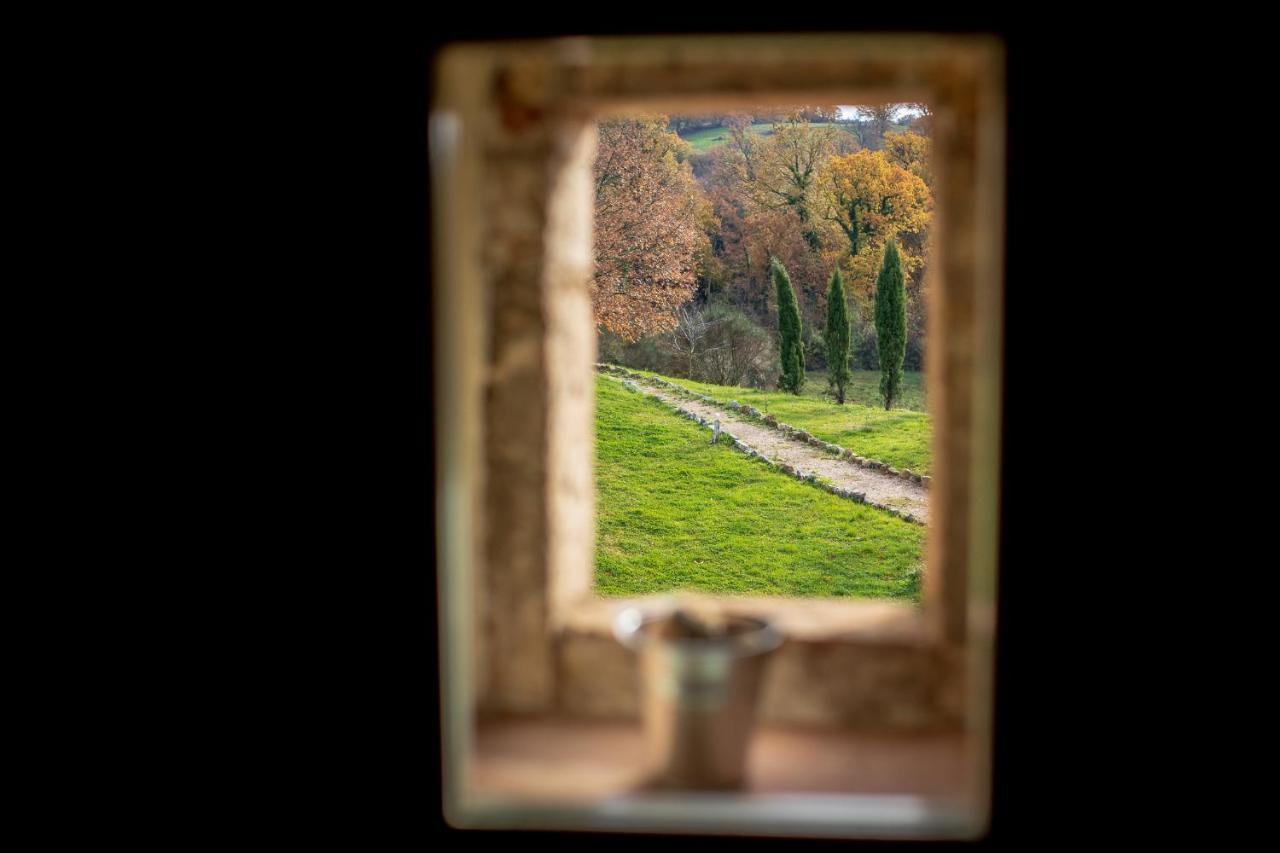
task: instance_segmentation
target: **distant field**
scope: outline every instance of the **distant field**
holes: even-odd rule
[[[710,445],[708,431],[677,416],[655,400],[627,390],[615,381],[596,377],[596,452],[597,516],[595,589],[602,596],[622,596],[683,590],[735,594],[890,598],[918,602],[925,529],[863,504],[845,500],[789,478],[731,449],[725,436],[718,445]]]
[[[703,152],[731,141],[730,129],[722,126],[689,131],[679,135],[691,145],[695,152]],[[773,123],[757,123],[752,125],[750,129],[754,135],[765,136],[772,134]],[[893,125],[890,132],[897,132],[905,129],[904,125]],[[834,123],[821,123],[813,122],[814,127],[832,126]],[[834,124],[843,130],[852,133],[847,125]]]
[[[879,372],[856,371],[844,405],[837,404],[826,393],[826,378],[820,374],[807,374],[802,395],[732,386],[721,386],[673,377],[664,377],[677,384],[721,401],[734,400],[752,405],[775,416],[780,421],[805,430],[822,439],[849,449],[856,454],[931,476],[931,421],[923,406],[920,372],[907,373],[904,378],[906,407],[885,411],[878,401]]]
[[[716,127],[699,129],[681,135],[695,150],[701,152],[728,142],[731,138],[730,132],[727,127],[720,126]],[[750,129],[753,134],[761,136],[771,135],[773,123],[757,123],[752,125]]]

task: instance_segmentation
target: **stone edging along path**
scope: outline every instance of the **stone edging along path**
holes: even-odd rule
[[[700,400],[708,404],[729,409],[740,415],[776,430],[786,436],[802,443],[817,447],[848,463],[883,472],[920,485],[928,490],[932,480],[930,476],[918,474],[907,469],[900,470],[882,462],[860,456],[841,446],[823,441],[803,430],[778,421],[773,416],[747,404],[740,404],[735,401],[724,402],[695,392],[664,379],[648,376],[614,365],[596,363],[597,371],[625,377],[644,383],[667,388],[685,399]]]
[[[734,448],[798,480],[811,483],[836,496],[873,506],[912,523],[926,524],[928,520],[927,495],[923,484],[876,469],[852,466],[843,460],[795,441],[793,437],[768,431],[773,426],[740,419],[741,407],[733,414],[718,410],[716,401],[685,391],[692,398],[689,409],[659,390],[640,386],[637,382],[652,379],[609,365],[597,365],[601,372],[619,376],[627,389],[655,398],[681,416],[711,429],[716,418],[721,421],[721,432],[733,442]]]

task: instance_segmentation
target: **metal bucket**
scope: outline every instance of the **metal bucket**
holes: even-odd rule
[[[674,639],[654,635],[676,615],[669,609],[650,611],[632,608],[620,612],[613,625],[617,640],[638,653],[647,774],[651,786],[663,788],[726,789],[742,787],[745,777],[747,751],[755,718],[755,709],[767,656],[781,644],[782,636],[768,620],[745,617],[727,617],[725,635],[704,639]]]

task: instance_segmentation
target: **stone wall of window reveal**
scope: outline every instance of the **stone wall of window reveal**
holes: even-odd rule
[[[451,47],[439,58],[433,100],[433,192],[445,215],[432,217],[438,240],[433,274],[438,417],[449,437],[440,444],[440,495],[449,557],[440,574],[447,700],[486,714],[523,713],[634,717],[637,711],[635,660],[609,633],[607,610],[622,602],[603,602],[591,593],[594,491],[592,468],[594,339],[587,287],[591,272],[591,159],[595,121],[606,115],[744,108],[763,102],[848,103],[847,96],[929,101],[934,108],[939,258],[930,274],[946,285],[931,288],[930,403],[935,426],[937,483],[930,483],[930,527],[923,609],[872,603],[776,602],[792,627],[769,669],[760,712],[768,722],[917,730],[960,726],[972,675],[971,588],[969,569],[986,544],[973,538],[975,512],[991,513],[991,488],[973,479],[972,454],[990,432],[976,390],[992,385],[999,340],[997,290],[983,290],[999,257],[999,191],[984,184],[1003,138],[999,69],[984,47],[953,46],[933,37],[785,36],[628,39],[574,39]]]

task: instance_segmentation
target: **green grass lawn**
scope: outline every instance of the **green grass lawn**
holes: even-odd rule
[[[922,375],[917,372],[904,374],[904,407],[886,412],[878,401],[879,373],[874,371],[855,371],[851,386],[847,387],[845,405],[839,405],[827,394],[826,377],[821,374],[806,374],[806,382],[801,395],[732,386],[721,386],[672,377],[664,377],[681,386],[724,402],[732,400],[749,404],[775,416],[779,421],[804,430],[824,440],[848,449],[857,454],[924,475],[931,475],[931,425],[929,415],[923,411]]]
[[[656,402],[603,377],[596,377],[597,498],[596,592],[610,597],[683,590],[717,593],[795,596],[851,596],[919,601],[919,575],[925,530],[876,509],[830,495],[809,484],[798,482],[732,449],[723,437],[720,445],[710,446],[708,432]]]
[[[730,141],[731,135],[727,127],[720,126],[709,128],[703,128],[682,133],[681,137],[690,144],[694,151],[701,153]],[[750,129],[753,134],[764,136],[772,132],[773,123],[754,123]],[[905,125],[891,125],[889,132],[897,132],[905,129]],[[812,126],[817,127],[828,126],[832,124],[828,122],[812,122]],[[848,128],[841,125],[835,125],[849,132]]]
[[[726,143],[731,139],[730,130],[726,127],[721,126],[694,130],[682,136],[696,152],[702,152]],[[763,136],[772,132],[773,125],[769,123],[756,123],[751,126],[750,130],[753,134]]]
[[[846,387],[846,401],[884,410],[879,388],[881,372],[868,370],[854,370]],[[904,371],[899,397],[894,404],[894,408],[926,413],[923,374],[917,371]],[[834,393],[829,391],[826,371],[806,371],[806,379],[802,395],[827,399],[834,404]]]

